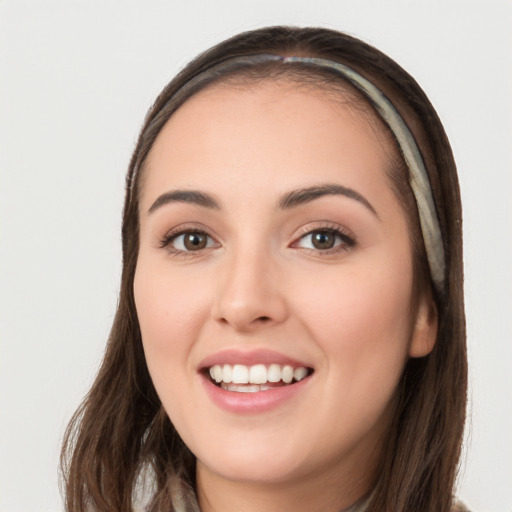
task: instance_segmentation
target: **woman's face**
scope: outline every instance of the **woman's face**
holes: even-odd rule
[[[361,480],[373,466],[392,415],[397,386],[407,357],[428,354],[436,335],[427,300],[420,299],[418,309],[411,312],[413,270],[407,221],[385,174],[393,151],[357,109],[285,83],[266,83],[246,90],[215,86],[194,96],[175,113],[159,135],[147,161],[140,200],[140,249],[134,284],[136,305],[148,367],[162,404],[185,443],[198,458],[198,472],[224,479],[261,483],[297,481],[311,476]]]

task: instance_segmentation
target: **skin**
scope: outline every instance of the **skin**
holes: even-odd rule
[[[433,348],[437,324],[430,298],[421,296],[413,312],[413,268],[407,220],[385,173],[393,151],[367,118],[350,106],[283,82],[269,82],[244,90],[217,85],[192,97],[172,117],[157,138],[147,163],[140,200],[140,249],[134,284],[135,299],[148,367],[160,399],[180,435],[197,458],[197,490],[202,511],[337,511],[351,505],[369,491],[385,434],[392,418],[396,389],[407,357],[425,355]],[[244,351],[267,348],[305,363],[314,370],[300,391],[278,406],[264,412],[240,414],[227,411],[213,403],[204,389],[204,377],[197,372],[202,360],[225,349]],[[276,206],[282,196],[292,190],[333,183],[358,192],[368,203],[338,194],[326,195],[285,210]],[[220,208],[211,208],[188,202],[176,201],[149,209],[162,194],[175,190],[196,190],[211,195]],[[163,248],[162,241],[171,230],[203,229],[209,236],[206,248],[184,253],[179,237]],[[315,248],[308,232],[337,227],[354,241],[336,237],[335,247],[327,251]]]

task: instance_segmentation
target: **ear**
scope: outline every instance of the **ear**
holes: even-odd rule
[[[429,354],[433,349],[436,343],[438,328],[438,311],[435,302],[429,294],[423,294],[419,302],[411,341],[409,349],[409,356],[414,358],[423,357]]]

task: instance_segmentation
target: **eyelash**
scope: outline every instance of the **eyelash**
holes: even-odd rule
[[[339,243],[333,247],[328,249],[304,248],[303,249],[314,254],[321,254],[326,255],[346,251],[352,248],[356,245],[356,241],[355,237],[340,226],[331,224],[327,225],[322,225],[316,226],[312,229],[307,226],[302,229],[299,237],[292,244],[292,246],[296,245],[307,237],[317,233],[328,233],[333,235],[337,238]]]
[[[306,248],[302,249],[313,254],[330,254],[349,250],[356,245],[356,238],[338,225],[320,225],[312,229],[309,227],[304,227],[299,235],[290,246],[295,248],[298,243],[307,237],[317,233],[328,233],[333,235],[338,239],[339,243],[333,247],[328,249]],[[174,255],[189,256],[202,252],[202,250],[211,248],[219,245],[216,241],[212,244],[207,241],[207,246],[196,251],[178,249],[170,245],[181,236],[198,234],[206,236],[210,241],[214,240],[205,230],[194,228],[181,228],[167,232],[160,242],[160,248],[166,248]]]
[[[179,249],[171,246],[172,243],[177,240],[180,236],[189,235],[202,235],[206,236],[210,240],[214,239],[205,231],[201,229],[195,228],[178,228],[180,229],[169,231],[171,232],[166,233],[160,242],[160,248],[167,248],[172,254],[177,255],[187,256],[192,255],[196,252],[201,252],[201,249],[195,251],[191,251]],[[211,248],[212,244],[204,248]]]

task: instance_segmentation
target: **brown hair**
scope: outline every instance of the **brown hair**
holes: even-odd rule
[[[66,432],[61,459],[67,512],[84,512],[89,509],[112,512],[131,511],[134,492],[143,469],[151,468],[153,500],[152,511],[175,510],[179,502],[194,502],[195,459],[180,438],[162,407],[151,380],[145,361],[133,295],[133,282],[139,246],[138,196],[143,165],[162,127],[177,108],[199,89],[191,87],[186,95],[175,95],[182,87],[201,72],[230,57],[260,53],[317,56],[347,64],[372,81],[385,92],[405,119],[416,138],[426,164],[438,213],[446,257],[446,280],[444,291],[431,290],[437,305],[439,322],[437,342],[431,355],[407,361],[398,392],[398,405],[376,478],[368,512],[448,512],[452,504],[452,494],[460,454],[465,417],[467,368],[463,295],[461,208],[456,170],[448,140],[436,112],[415,80],[388,57],[369,45],[345,34],[321,28],[270,27],[241,34],[219,44],[195,59],[166,86],[148,113],[129,167],[122,228],[123,266],[119,304],[101,368],[90,391],[72,419]],[[402,162],[391,176],[410,222],[415,254],[417,281],[430,288],[425,252],[419,232],[416,208]],[[267,70],[258,71],[260,78],[265,78]],[[226,79],[213,75],[212,81]],[[313,73],[319,81],[321,74]]]

